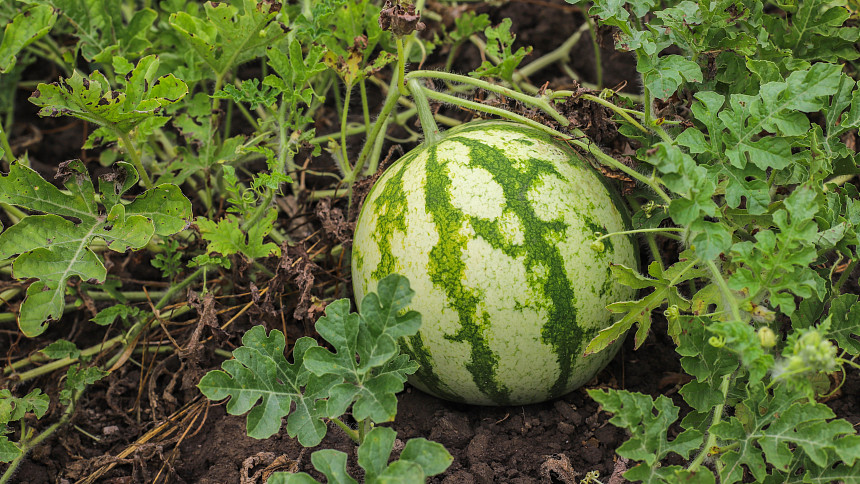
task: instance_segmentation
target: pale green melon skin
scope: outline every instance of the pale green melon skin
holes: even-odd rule
[[[516,405],[540,402],[566,394],[593,378],[616,353],[621,340],[596,355],[581,356],[589,340],[613,322],[607,304],[632,298],[635,290],[617,283],[611,278],[610,263],[637,267],[636,246],[630,237],[613,237],[602,253],[591,249],[596,230],[603,233],[625,230],[628,224],[618,207],[619,200],[588,165],[568,146],[535,129],[507,122],[478,122],[451,129],[433,146],[422,145],[403,157],[380,177],[365,201],[357,223],[352,254],[353,285],[356,301],[376,290],[377,282],[392,271],[408,277],[415,294],[409,307],[423,315],[419,336],[400,342],[404,350],[417,360],[421,368],[409,381],[419,389],[448,400],[480,405]],[[505,195],[502,182],[509,184]]]

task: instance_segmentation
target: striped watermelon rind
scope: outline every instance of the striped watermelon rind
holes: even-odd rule
[[[406,276],[416,293],[410,307],[423,315],[420,333],[400,344],[421,366],[409,383],[440,398],[472,404],[505,405],[535,403],[566,394],[592,378],[614,356],[620,341],[598,354],[582,357],[586,344],[613,321],[606,305],[633,297],[633,289],[614,282],[609,268],[611,263],[637,267],[636,242],[627,236],[604,240],[605,250],[599,253],[590,247],[599,234],[624,230],[629,226],[615,192],[566,144],[530,127],[507,122],[485,121],[468,123],[450,130],[435,144],[419,146],[390,167],[379,179],[367,197],[357,223],[352,253],[353,287],[357,301],[376,289],[377,282],[392,272]]]

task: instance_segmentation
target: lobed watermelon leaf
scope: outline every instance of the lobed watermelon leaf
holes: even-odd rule
[[[704,271],[697,267],[699,260],[694,258],[691,250],[681,254],[678,262],[665,270],[661,269],[660,264],[653,261],[648,268],[648,272],[654,279],[642,276],[636,271],[625,266],[613,265],[611,269],[614,277],[622,284],[638,289],[653,287],[653,291],[642,299],[631,301],[624,301],[611,304],[607,307],[612,312],[625,314],[622,318],[611,326],[600,331],[588,345],[585,351],[586,355],[596,353],[607,347],[626,334],[633,324],[638,324],[635,342],[637,348],[644,342],[651,325],[651,312],[664,304],[674,305],[683,310],[689,310],[690,302],[682,296],[677,287],[679,283],[705,275]],[[677,342],[680,329],[675,322],[670,322],[669,332]]]
[[[161,115],[164,108],[180,101],[189,92],[186,84],[171,74],[156,77],[160,63],[156,56],[150,55],[143,58],[130,70],[125,78],[120,77],[126,86],[122,91],[114,90],[110,81],[98,70],[86,77],[76,70],[70,77],[51,84],[40,83],[28,101],[42,108],[38,114],[42,116],[57,117],[67,115],[102,126],[91,134],[84,146],[89,148],[106,141],[114,141],[129,134],[135,127],[151,130],[164,124],[168,118]]]
[[[297,437],[302,446],[311,447],[317,445],[326,434],[326,425],[324,421],[325,398],[337,380],[336,375],[315,376],[303,366],[307,351],[318,345],[312,338],[304,337],[296,341],[292,351],[293,363],[287,362],[284,353],[286,343],[284,334],[274,329],[267,336],[264,326],[254,326],[242,338],[243,346],[233,351],[234,359],[222,363],[223,371],[213,371],[204,376],[197,386],[208,399],[215,400],[231,397],[226,410],[233,415],[240,415],[250,411],[247,418],[247,431],[249,436],[260,439],[268,438],[280,430],[282,417],[287,416],[287,432],[292,437]],[[291,406],[294,402],[295,410],[291,412]]]
[[[215,400],[231,397],[226,409],[230,414],[240,415],[250,411],[247,420],[248,435],[257,438],[267,438],[281,430],[281,417],[288,416],[287,432],[306,447],[316,446],[326,434],[325,418],[332,419],[340,417],[353,404],[352,416],[357,420],[387,421],[394,418],[397,402],[395,394],[402,390],[407,375],[417,371],[417,364],[404,355],[400,355],[396,337],[414,335],[420,324],[420,315],[413,311],[401,314],[414,293],[403,276],[391,275],[379,283],[379,295],[368,295],[362,303],[362,315],[349,312],[349,300],[341,299],[330,304],[316,326],[318,333],[336,349],[335,354],[317,344],[312,338],[304,337],[297,340],[292,350],[293,363],[287,362],[284,353],[286,345],[284,334],[274,329],[268,336],[263,326],[255,326],[243,336],[243,346],[233,351],[234,359],[222,362],[222,371],[211,371],[197,385],[207,398]],[[294,402],[296,410],[290,410]]]
[[[326,309],[326,315],[317,322],[316,327],[319,334],[335,348],[334,353],[322,347],[311,348],[305,360],[306,367],[317,376],[335,374],[343,381],[332,388],[327,409],[330,418],[341,416],[353,403],[353,417],[359,420],[370,419],[376,422],[391,421],[396,413],[397,400],[395,394],[402,390],[407,375],[417,371],[418,365],[400,352],[397,338],[414,335],[420,326],[420,314],[412,310],[400,315],[414,295],[405,277],[392,275],[380,281],[378,287],[378,294],[368,294],[361,303],[361,314],[349,312],[350,304],[348,299],[342,299],[331,303]]]
[[[90,246],[97,239],[103,240],[109,249],[119,252],[144,247],[154,235],[168,236],[185,228],[191,216],[191,203],[175,185],[162,185],[149,189],[127,203],[120,198],[137,182],[138,174],[129,163],[118,162],[113,172],[100,177],[98,198],[86,167],[79,159],[61,163],[58,172],[68,193],[64,192],[45,180],[32,169],[16,162],[11,165],[9,174],[0,176],[0,201],[45,214],[27,216],[0,234],[0,261],[14,257],[13,274],[19,280],[36,279],[27,289],[27,295],[19,310],[18,324],[21,330],[28,337],[39,336],[46,328],[45,322],[59,319],[64,310],[66,282],[75,275],[86,281],[104,282],[107,272],[102,262]]]
[[[399,458],[389,464],[396,437],[396,431],[385,427],[376,427],[367,434],[364,441],[358,448],[358,463],[365,471],[364,483],[377,484],[392,482],[415,483],[427,482],[425,478],[439,474],[446,470],[454,460],[442,445],[422,438],[409,439],[401,452]],[[314,452],[311,459],[315,468],[326,476],[330,483],[358,483],[348,473],[346,468],[347,454],[329,449]],[[269,479],[269,484],[291,484],[320,483],[305,473],[290,474],[281,472],[272,475]]]
[[[259,2],[252,0],[243,0],[233,4],[241,5],[241,9],[230,3],[205,2],[204,7],[206,18],[198,17],[184,11],[171,14],[169,22],[200,60],[210,68],[216,77],[220,79],[235,66],[262,55],[266,48],[285,36],[288,29],[281,21],[276,20],[280,9],[280,3],[270,0]]]

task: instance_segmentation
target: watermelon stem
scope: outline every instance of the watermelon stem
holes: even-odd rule
[[[350,439],[359,444],[359,435],[357,431],[352,429],[346,424],[338,418],[333,418],[329,420],[333,422],[338,426],[348,435]]]
[[[742,321],[739,306],[737,300],[719,269],[713,261],[709,259],[706,263],[714,278],[714,281],[723,293],[725,301],[731,310],[732,316],[736,321]]]
[[[550,116],[562,126],[570,126],[570,121],[551,106],[548,100],[552,95],[552,93],[539,97],[531,96],[500,85],[493,84],[483,80],[457,74],[447,72],[424,70],[413,71],[406,75],[407,81],[419,77],[435,78],[451,82],[457,82],[469,85],[505,96],[523,103],[540,109]]]
[[[435,121],[432,110],[429,104],[426,93],[430,90],[421,85],[419,81],[413,78],[408,81],[408,88],[411,94],[417,110],[421,125],[425,138],[425,143],[433,145],[440,140],[441,136],[438,126]]]
[[[604,239],[612,236],[645,233],[677,232],[685,232],[687,229],[674,227],[668,227],[664,228],[649,228],[629,230],[607,233],[594,240],[598,242]],[[680,240],[680,237],[664,233],[663,235],[669,238]]]
[[[723,397],[723,402],[715,406],[711,425],[708,430],[708,435],[706,443],[692,463],[688,466],[687,470],[691,472],[695,472],[703,462],[706,456],[710,456],[717,443],[717,437],[712,430],[714,426],[721,422],[725,405],[725,400],[727,397],[730,384],[733,374],[729,374],[724,376],[720,386],[720,390]]]

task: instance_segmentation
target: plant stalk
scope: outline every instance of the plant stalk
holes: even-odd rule
[[[152,182],[146,170],[143,165],[140,157],[128,134],[123,132],[116,131],[117,134],[125,149],[131,158],[132,163],[139,174],[141,181],[146,189],[152,188]]]
[[[425,93],[428,89],[423,87],[417,79],[410,79],[408,82],[408,87],[411,93],[417,109],[425,139],[425,143],[431,145],[436,143],[441,139],[441,134],[433,116],[433,114]]]

